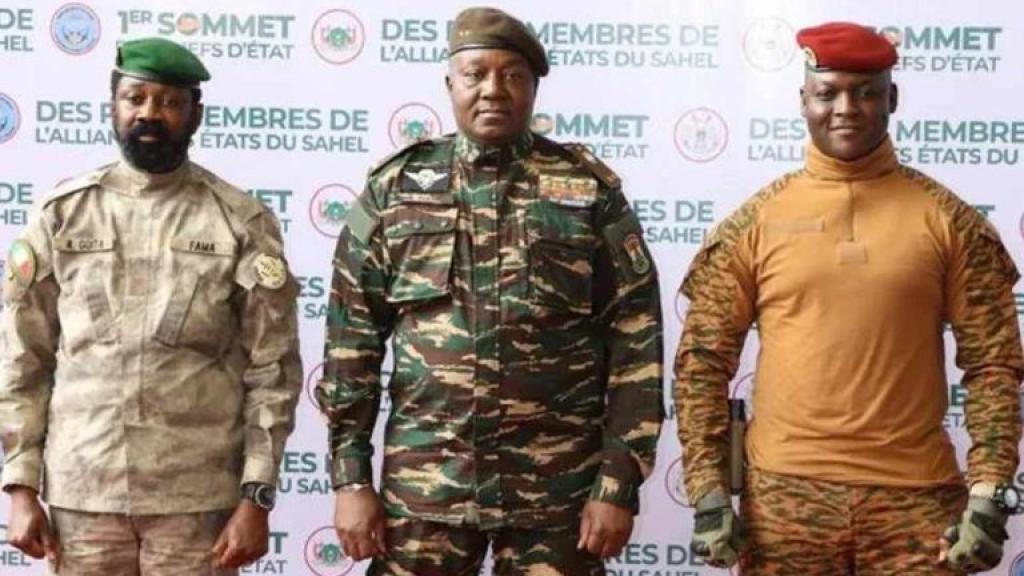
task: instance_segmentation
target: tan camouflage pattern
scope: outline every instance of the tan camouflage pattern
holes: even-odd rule
[[[233,507],[238,501],[240,483],[247,480],[274,484],[303,378],[298,348],[296,310],[297,284],[289,273],[286,286],[274,291],[257,285],[253,263],[261,254],[283,259],[282,241],[275,217],[260,203],[191,162],[165,175],[143,174],[120,162],[62,185],[47,199],[23,235],[38,260],[34,282],[25,290],[5,286],[0,411],[5,457],[3,485],[19,484],[39,489],[45,467],[44,497],[51,505],[79,511],[142,514],[184,513]]]
[[[858,190],[872,198],[898,198],[927,214],[896,213],[908,224],[925,221],[937,233],[927,239],[932,261],[907,264],[921,266],[914,280],[936,304],[914,329],[935,341],[917,350],[939,359],[915,382],[901,381],[896,388],[879,391],[894,400],[880,408],[895,407],[884,416],[904,418],[898,432],[927,431],[927,449],[918,444],[915,451],[929,456],[916,460],[877,449],[866,450],[861,470],[870,470],[871,461],[887,463],[871,472],[877,481],[846,477],[852,483],[897,486],[932,486],[960,481],[953,449],[941,425],[946,406],[946,381],[941,359],[943,345],[940,330],[928,328],[949,322],[957,341],[957,365],[964,370],[967,427],[972,439],[967,472],[968,481],[1008,482],[1017,468],[1017,445],[1020,435],[1018,384],[1024,372],[1024,361],[1011,289],[1019,275],[994,230],[979,213],[928,177],[897,164],[891,142],[887,141],[864,164],[870,171]],[[825,220],[812,218],[821,207],[801,208],[819,200],[816,190],[837,190],[856,177],[815,157],[824,156],[810,146],[808,168],[788,174],[766,187],[717,227],[694,260],[681,289],[691,303],[676,360],[675,394],[686,467],[685,485],[692,502],[716,487],[727,487],[728,422],[727,387],[736,372],[746,333],[756,321],[763,337],[753,395],[753,414],[746,440],[747,458],[756,466],[779,472],[765,453],[794,454],[797,442],[780,442],[766,420],[785,410],[785,394],[805,394],[792,389],[765,391],[765,343],[783,329],[771,321],[784,316],[792,327],[830,316],[817,312],[761,305],[773,280],[762,277],[767,266],[777,275],[784,264],[770,260],[783,241],[770,242],[784,236],[825,231]],[[813,474],[787,469],[788,474],[844,482],[835,471],[838,459],[851,453],[836,447],[836,462],[816,461]],[[822,331],[843,329],[850,344],[878,341],[868,332],[853,334],[845,326],[822,327]],[[806,350],[794,350],[785,358],[769,358],[776,370],[806,356]],[[868,438],[837,429],[825,435],[830,438],[844,438],[850,448]],[[898,332],[913,333],[902,323],[888,330],[878,329],[878,337],[898,342]],[[859,265],[853,250],[836,250],[841,265]],[[900,413],[899,395],[921,405],[922,409]],[[918,474],[895,475],[886,466],[895,461]],[[831,396],[818,390],[816,399],[800,399],[825,405]],[[868,421],[861,409],[847,420],[862,425]],[[878,221],[859,218],[852,231]],[[904,367],[912,364],[894,355],[891,361]],[[915,236],[906,245],[917,250],[921,245]],[[841,359],[837,356],[821,360],[825,365]],[[823,251],[834,249],[829,243],[819,242]],[[864,370],[879,370],[884,364],[870,365]],[[819,388],[834,384],[818,378]],[[776,442],[754,444],[764,437]],[[831,467],[831,476],[817,475]],[[810,384],[816,379],[801,374]],[[804,340],[804,348],[816,343]]]
[[[488,548],[492,549],[493,568],[492,573],[497,576],[605,576],[603,561],[585,550],[578,550],[576,545],[579,537],[578,529],[558,528],[543,530],[504,528],[486,532],[470,527],[459,527],[408,518],[388,518],[386,530],[387,556],[373,559],[366,576],[475,576],[479,574]]]
[[[728,383],[736,373],[748,331],[754,320],[753,303],[749,301],[750,285],[740,285],[742,275],[733,273],[732,249],[747,229],[753,225],[764,202],[783,190],[788,180],[800,174],[796,172],[783,176],[762,189],[713,230],[692,262],[680,289],[690,303],[676,357],[674,393],[684,465],[683,481],[690,502],[697,502],[717,487],[729,494],[729,426]]]
[[[940,537],[950,522],[956,519],[966,503],[967,491],[963,484],[925,488],[900,488],[869,486],[852,486],[779,475],[751,468],[747,475],[747,490],[741,500],[741,515],[752,545],[740,562],[742,576],[941,576],[962,574],[937,563]]]
[[[212,549],[233,510],[226,510],[189,514],[178,514],[135,516],[93,513],[51,508],[51,519],[59,544],[59,564],[49,563],[49,575],[57,576],[236,576],[239,570],[214,568]]]
[[[503,149],[485,149],[452,135],[408,148],[373,172],[337,243],[328,321],[324,377],[318,387],[318,400],[330,420],[334,485],[370,482],[371,436],[381,394],[380,370],[388,337],[393,334],[394,368],[388,392],[393,405],[386,426],[382,494],[389,515],[492,528],[556,526],[576,523],[588,497],[636,509],[638,487],[652,469],[662,417],[661,312],[655,268],[636,273],[622,239],[642,230],[614,176],[601,178],[596,159],[532,135]]]
[[[967,483],[987,482],[995,484],[1012,482],[1018,465],[1021,428],[1019,384],[1024,373],[1024,358],[1012,289],[1021,276],[994,227],[984,216],[945,187],[915,169],[900,167],[904,176],[936,198],[942,211],[948,215],[962,245],[959,260],[953,264],[955,271],[950,288],[949,319],[957,344],[956,364],[965,371],[961,381],[968,393],[965,409],[966,425],[972,441],[967,457]]]

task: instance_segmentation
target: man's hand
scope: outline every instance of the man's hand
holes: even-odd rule
[[[385,541],[385,516],[383,508],[376,493],[372,487],[366,486],[354,491],[336,490],[334,524],[344,552],[355,561],[386,554]]]
[[[747,545],[741,524],[732,507],[731,503],[722,490],[717,489],[704,497],[697,503],[691,549],[694,554],[705,559],[709,565],[720,568],[727,568],[736,564]]]
[[[54,565],[59,565],[59,548],[56,536],[52,531],[46,514],[38,500],[36,490],[23,486],[13,486],[9,491],[11,502],[7,534],[7,541],[17,549],[34,558],[40,559],[45,556]]]
[[[234,512],[221,532],[212,550],[214,558],[214,567],[222,569],[231,569],[250,564],[267,553],[269,538],[268,512],[247,499],[243,499]]]
[[[940,542],[939,562],[946,562],[955,569],[971,572],[983,572],[996,567],[1001,561],[1003,554],[1003,542],[1009,538],[1005,527],[1008,515],[998,509],[988,493],[993,487],[981,485],[981,489],[986,495],[977,495],[974,488],[959,523],[951,526],[945,531]]]
[[[577,548],[583,549],[603,559],[617,556],[630,538],[633,526],[633,511],[613,504],[593,500],[589,500],[585,505],[581,514],[580,535]]]

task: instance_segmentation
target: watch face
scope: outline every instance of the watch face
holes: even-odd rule
[[[1005,507],[1011,510],[1015,510],[1019,508],[1021,503],[1021,494],[1014,486],[1006,486],[1002,494],[1002,497]]]

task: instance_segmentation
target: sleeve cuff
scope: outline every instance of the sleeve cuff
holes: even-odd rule
[[[241,482],[243,485],[250,482],[256,482],[266,484],[273,486],[277,486],[277,467],[272,463],[263,458],[247,457],[244,464]]]
[[[333,458],[332,463],[331,474],[332,486],[335,490],[344,485],[357,483],[362,484],[372,484],[372,466],[369,458],[352,457],[342,458]]]
[[[600,472],[595,480],[590,493],[590,500],[604,502],[632,510],[635,515],[639,510],[639,485],[633,482],[625,481]]]
[[[11,487],[17,485],[29,487],[37,492],[41,492],[41,461],[38,459],[27,459],[24,456],[15,461],[4,464],[2,472],[2,489],[5,491]]]

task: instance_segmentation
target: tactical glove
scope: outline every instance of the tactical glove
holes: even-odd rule
[[[992,497],[994,487],[989,484],[978,484],[972,488],[970,498],[959,523],[950,526],[942,536],[951,546],[947,554],[947,563],[955,569],[977,572],[987,571],[997,566],[1001,561],[1003,553],[1003,542],[1009,538],[1006,530],[1007,514],[998,508]]]
[[[732,507],[731,503],[722,490],[716,489],[699,500],[696,507],[693,538],[691,544],[691,550],[695,555],[703,558],[712,567],[727,568],[736,564],[740,555],[745,549],[747,544],[741,524]]]

